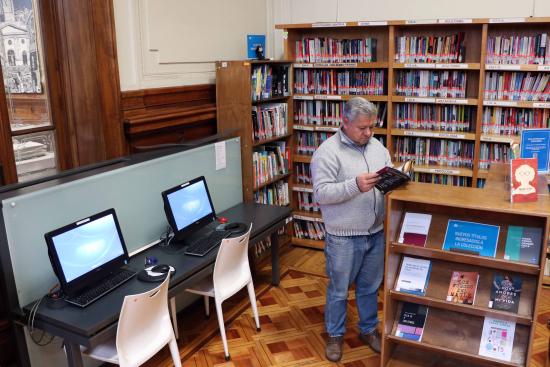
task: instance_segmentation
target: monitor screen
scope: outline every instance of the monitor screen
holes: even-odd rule
[[[92,273],[99,275],[102,269],[110,271],[110,265],[118,267],[127,259],[127,253],[114,210],[110,209],[106,211],[78,221],[48,233],[45,236],[51,258],[58,277],[66,286],[85,279],[87,274]]]
[[[215,218],[215,213],[205,179],[202,176],[174,187],[162,193],[164,201],[167,218],[176,235],[190,232],[201,227]]]

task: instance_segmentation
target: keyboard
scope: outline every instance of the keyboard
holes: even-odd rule
[[[127,269],[120,269],[120,270],[101,281],[98,285],[92,288],[88,288],[83,292],[74,296],[67,296],[65,300],[80,307],[85,307],[132,278],[137,273],[133,270]]]
[[[198,256],[203,256],[219,245],[223,239],[228,237],[232,233],[229,231],[213,231],[210,235],[205,237],[201,238],[191,245],[186,249],[185,254],[189,255]]]

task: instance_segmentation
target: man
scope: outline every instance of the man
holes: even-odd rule
[[[378,353],[380,349],[380,334],[377,330],[377,292],[383,278],[384,264],[384,246],[383,223],[385,207],[383,195],[373,187],[379,179],[376,171],[391,164],[389,152],[380,142],[372,137],[377,118],[377,109],[373,104],[360,97],[354,97],[345,104],[342,127],[335,135],[328,139],[316,150],[311,163],[314,194],[316,200],[320,205],[326,230],[325,246],[326,270],[329,280],[325,310],[325,326],[329,335],[326,347],[326,358],[334,363],[342,358],[342,343],[345,330],[347,300],[349,287],[355,282],[356,289],[355,294],[359,317],[360,339]]]

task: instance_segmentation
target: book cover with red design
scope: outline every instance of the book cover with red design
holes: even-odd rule
[[[457,303],[464,304],[468,304],[472,305],[474,303],[477,287],[479,276],[478,272],[465,272],[453,271],[446,299],[447,301]]]
[[[520,158],[511,160],[511,171],[510,178],[511,188],[510,195],[512,203],[519,202],[526,202],[537,201],[537,187],[538,183],[537,166],[537,158]]]

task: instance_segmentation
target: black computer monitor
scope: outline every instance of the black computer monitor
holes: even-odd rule
[[[204,175],[181,184],[162,192],[165,213],[168,221],[174,232],[175,238],[178,242],[184,240],[184,237],[202,228],[209,223],[215,220],[216,216]]]
[[[92,285],[119,268],[126,263],[129,257],[114,209],[109,209],[72,223],[45,234],[48,252],[54,271],[59,279],[63,291],[69,295],[73,295],[83,288]]]

